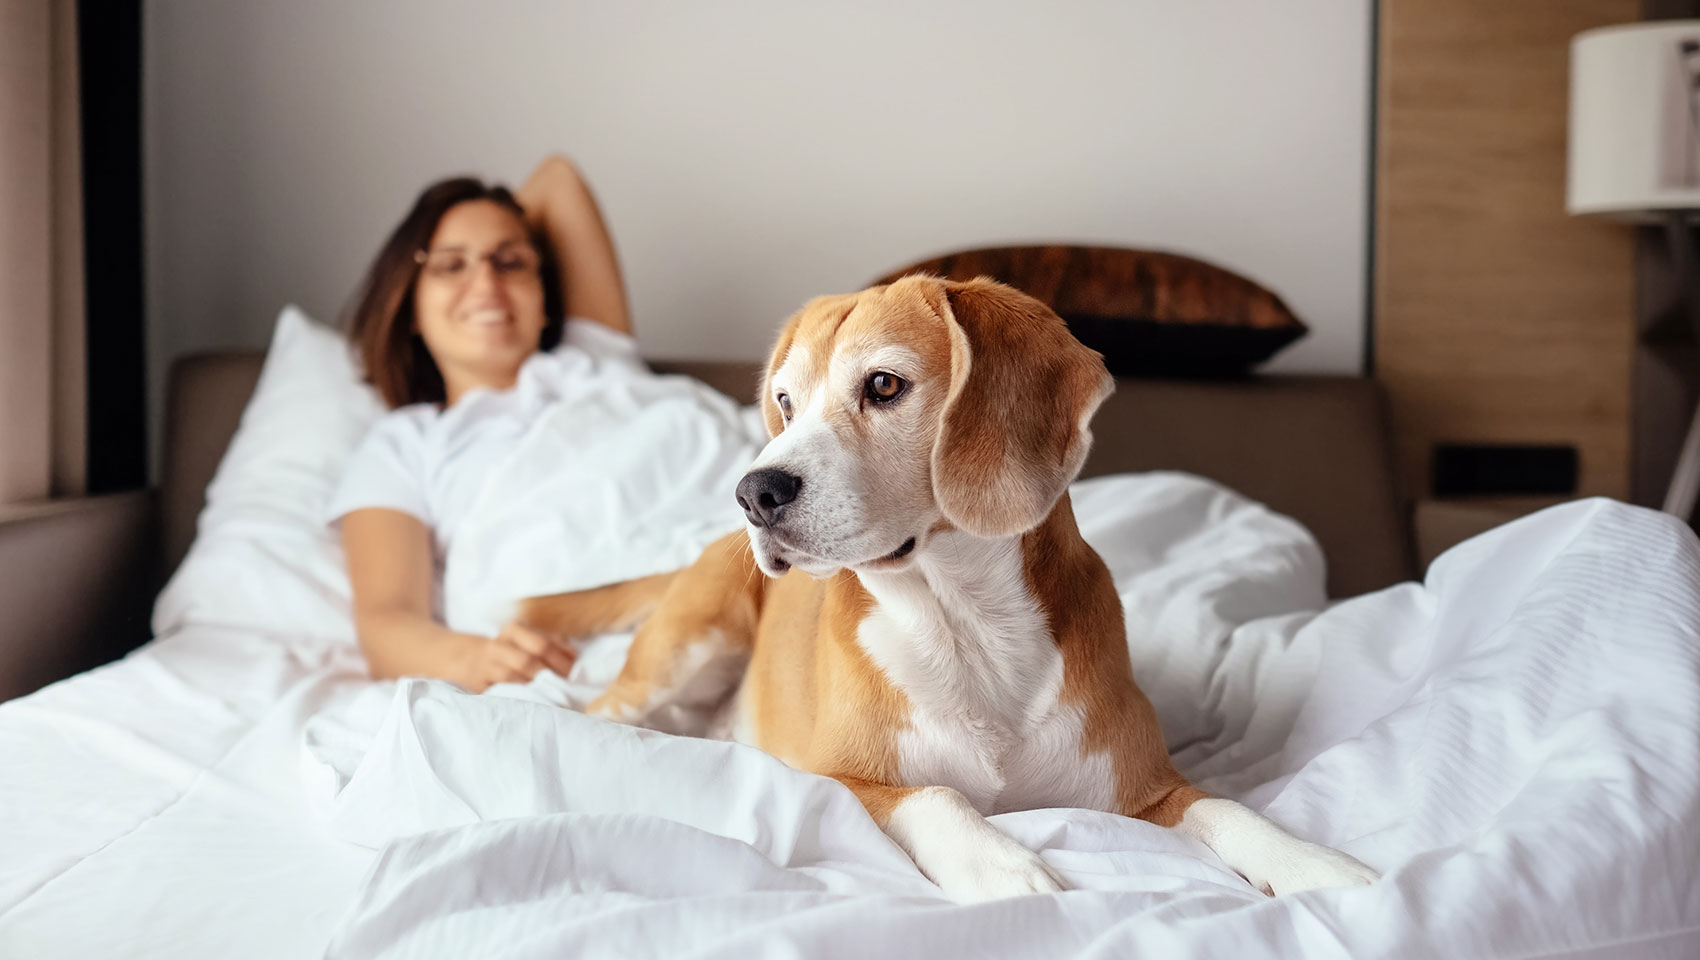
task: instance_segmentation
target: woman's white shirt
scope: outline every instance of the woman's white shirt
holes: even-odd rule
[[[393,410],[376,422],[351,457],[329,507],[329,522],[335,523],[354,510],[370,508],[392,509],[418,518],[431,532],[439,570],[493,468],[510,456],[542,409],[557,397],[556,380],[539,369],[557,360],[586,360],[605,371],[648,375],[633,338],[591,321],[574,319],[564,325],[562,341],[549,354],[537,353],[524,362],[514,387],[506,390],[474,389],[447,410],[434,403],[417,403]]]
[[[418,518],[431,532],[437,578],[436,613],[452,629],[488,633],[500,627],[517,598],[583,588],[685,566],[710,542],[743,524],[732,490],[766,439],[759,415],[692,379],[651,374],[631,338],[587,321],[571,321],[557,349],[528,358],[511,390],[474,390],[448,409],[421,404],[395,410],[378,421],[352,457],[329,509],[329,523],[365,507],[393,509]]]

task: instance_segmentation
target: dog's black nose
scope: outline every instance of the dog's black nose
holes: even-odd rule
[[[736,499],[751,523],[763,527],[771,527],[778,521],[782,508],[795,499],[801,486],[801,479],[778,468],[764,468],[752,471],[742,478],[736,489]]]

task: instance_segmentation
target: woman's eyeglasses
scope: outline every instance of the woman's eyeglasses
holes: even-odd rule
[[[415,251],[414,260],[421,265],[424,274],[434,279],[452,282],[466,282],[474,274],[479,263],[488,260],[498,280],[518,280],[534,278],[539,274],[540,256],[533,247],[522,245],[505,245],[484,254],[474,256],[461,247],[449,247],[432,250]]]

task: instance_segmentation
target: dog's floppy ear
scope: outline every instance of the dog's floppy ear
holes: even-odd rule
[[[1024,532],[1041,523],[1085,463],[1091,440],[1089,420],[1115,386],[1100,356],[1077,341],[1060,318],[1040,301],[986,277],[963,283],[936,280],[941,289],[928,300],[944,317],[951,342],[950,386],[932,456],[933,494],[945,517],[957,527],[980,537],[1008,536]]]

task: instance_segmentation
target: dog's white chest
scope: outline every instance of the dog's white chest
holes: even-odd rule
[[[946,564],[953,559],[970,559],[973,568],[920,571],[901,576],[863,578],[879,604],[858,630],[861,645],[910,703],[908,722],[897,734],[900,778],[907,785],[953,787],[983,814],[1052,805],[1087,806],[1106,810],[1114,793],[1107,758],[1082,756],[1080,711],[1062,701],[1063,657],[1050,636],[1047,619],[1031,596],[1021,572],[1019,549],[1012,546],[962,557],[940,550]]]
[[[1114,811],[1114,773],[1107,754],[1083,755],[1080,711],[1059,704],[1031,723],[1009,727],[965,712],[948,713],[932,704],[912,709],[910,725],[897,736],[901,780],[907,785],[940,785],[955,788],[983,815],[1047,807],[1080,807]]]

